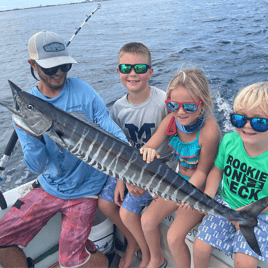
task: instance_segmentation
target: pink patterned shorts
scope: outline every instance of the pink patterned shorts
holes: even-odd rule
[[[63,267],[67,267],[80,266],[86,262],[90,256],[90,251],[95,251],[95,244],[91,241],[87,241],[96,213],[98,200],[94,198],[83,198],[66,200],[60,199],[49,194],[40,187],[34,189],[23,198],[18,200],[10,210],[5,215],[0,221],[0,247],[5,247],[14,245],[18,245],[25,248],[27,245],[36,235],[49,220],[52,217],[58,212],[62,212],[62,223],[59,244],[59,264]]]

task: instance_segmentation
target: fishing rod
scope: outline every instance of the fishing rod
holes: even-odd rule
[[[99,3],[97,3],[97,6],[90,15],[86,16],[86,19],[84,21],[75,32],[71,37],[67,43],[66,44],[67,48],[68,46],[71,42],[74,37],[76,36],[83,26],[96,11],[101,8],[101,4]]]
[[[18,137],[16,131],[14,130],[5,149],[4,153],[1,159],[0,158],[0,181],[4,180],[3,179],[1,176],[2,176],[3,172],[4,171],[9,158],[15,146],[18,139]],[[66,47],[68,47],[71,42],[75,36],[76,36],[83,26],[96,11],[101,8],[101,4],[97,2],[97,6],[90,15],[86,15],[86,19],[83,22],[71,37],[67,43],[66,42]],[[1,209],[3,209],[7,208],[7,205],[3,195],[1,191],[0,192],[0,205]]]
[[[66,47],[68,47],[74,37],[76,36],[83,26],[96,11],[101,8],[101,4],[99,3],[97,3],[97,6],[90,15],[86,15],[86,19],[83,22],[71,37],[67,43],[66,42]],[[38,81],[40,80],[38,79],[37,79],[34,73],[34,70],[32,66],[31,67],[31,73],[34,78]]]

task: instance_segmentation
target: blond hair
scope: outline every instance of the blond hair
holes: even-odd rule
[[[267,116],[268,116],[267,106],[268,104],[268,82],[259,82],[246,87],[240,91],[234,101],[233,107],[235,112],[240,111],[238,110],[245,109],[250,110],[255,108],[260,107]]]
[[[204,74],[201,69],[195,68],[190,68],[192,69],[187,69],[179,71],[177,75],[173,78],[169,84],[166,94],[168,99],[169,97],[170,99],[171,91],[175,89],[176,89],[180,86],[185,87],[191,96],[195,95],[199,97],[203,102],[204,107],[202,112],[201,112],[200,116],[205,116],[212,115],[212,111],[213,103],[210,93],[209,86],[206,78]]]
[[[126,44],[120,49],[118,57],[118,61],[125,53],[131,53],[140,54],[144,55],[147,59],[148,61],[148,65],[151,65],[151,54],[149,49],[144,44],[136,42],[131,42]]]

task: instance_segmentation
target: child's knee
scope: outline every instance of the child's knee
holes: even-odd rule
[[[120,207],[119,214],[122,221],[125,225],[127,224],[129,216],[132,215],[129,213],[133,213],[127,210],[122,207]]]
[[[255,258],[251,256],[241,253],[237,253],[235,254],[234,263],[234,267],[237,268],[246,268],[257,267],[258,263],[258,260]]]
[[[178,244],[184,243],[185,240],[185,236],[181,236],[178,232],[171,231],[173,230],[170,228],[167,233],[167,241],[170,249],[171,248],[177,247],[180,245]]]
[[[213,247],[205,242],[197,238],[196,238],[194,242],[193,249],[194,254],[196,257],[200,256],[205,257],[209,257],[212,251],[213,251]]]
[[[149,214],[148,216],[145,212],[145,214],[143,214],[141,218],[141,222],[142,230],[145,232],[149,232],[153,230],[158,227],[159,224],[155,221],[154,220]]]
[[[148,231],[151,227],[152,222],[150,220],[147,216],[146,214],[143,214],[141,218],[141,224],[143,231]]]
[[[119,211],[120,217],[125,226],[127,227],[131,226],[139,221],[140,221],[141,216],[140,215],[135,213],[128,210],[123,207],[121,207]]]

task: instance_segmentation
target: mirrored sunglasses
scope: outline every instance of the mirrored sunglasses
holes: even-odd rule
[[[132,69],[132,67],[137,74],[142,74],[147,72],[151,67],[150,65],[144,64],[137,64],[133,65],[129,64],[120,64],[118,67],[120,72],[124,74],[127,74],[131,72]]]
[[[202,100],[197,103],[193,102],[180,102],[170,101],[169,97],[165,102],[168,110],[171,112],[176,112],[182,107],[185,112],[188,113],[195,113],[198,109],[199,106],[202,102]]]
[[[242,128],[246,125],[247,121],[250,121],[250,124],[253,130],[257,132],[266,132],[268,129],[268,120],[267,118],[253,117],[249,117],[242,115],[234,113],[231,113],[230,115],[230,119],[233,126],[237,128]]]

